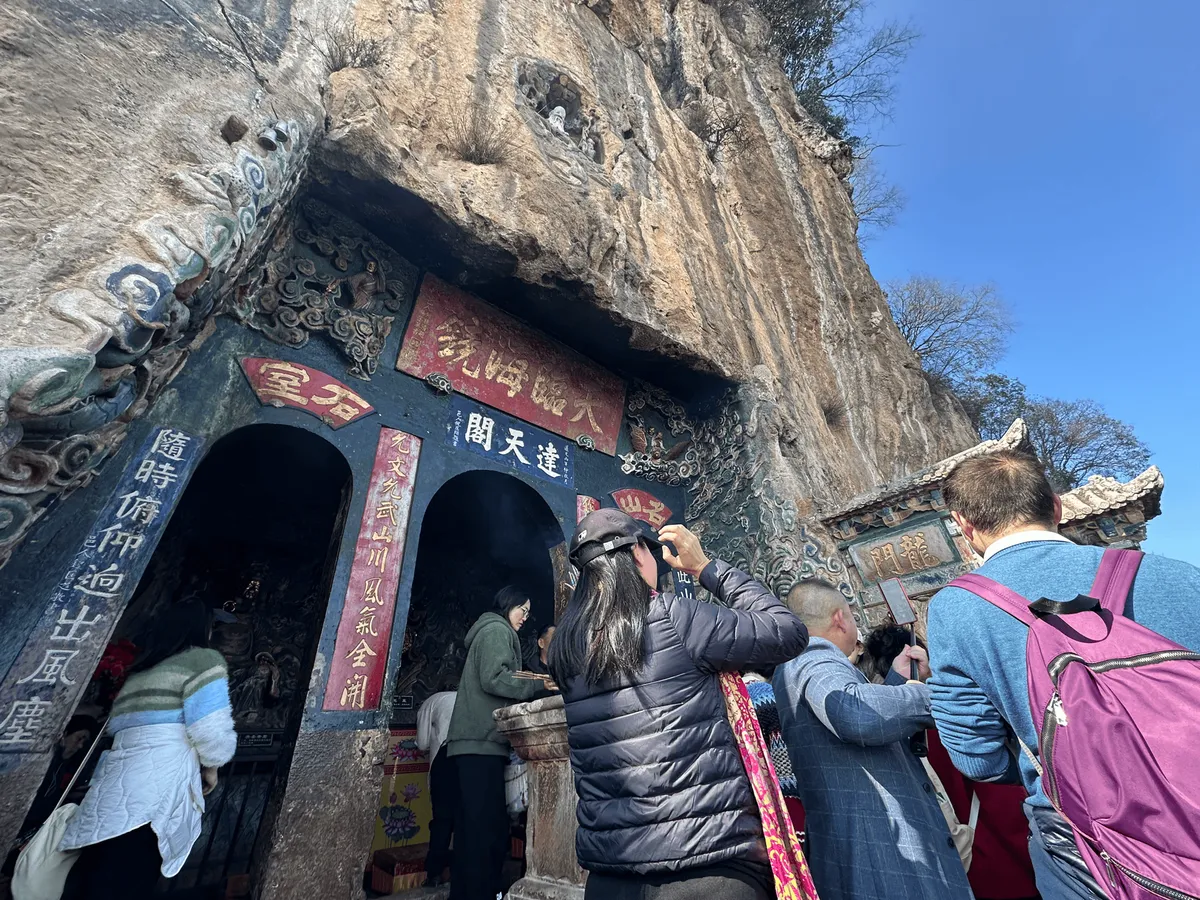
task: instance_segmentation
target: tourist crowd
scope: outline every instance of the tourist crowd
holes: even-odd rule
[[[524,802],[519,763],[493,716],[503,705],[562,692],[577,800],[577,854],[591,900],[907,900],[1012,900],[1040,895],[1048,900],[1197,900],[1200,891],[1200,657],[1200,570],[1186,563],[1140,552],[1075,545],[1057,533],[1061,506],[1036,459],[1001,451],[960,462],[943,490],[954,522],[983,564],[937,592],[927,608],[926,642],[893,624],[862,635],[846,595],[829,581],[801,580],[781,599],[736,566],[707,556],[697,536],[679,524],[651,533],[619,509],[600,509],[581,519],[568,547],[579,580],[558,625],[537,632],[537,649],[523,655],[519,633],[531,613],[528,595],[505,587],[466,634],[467,659],[457,683],[429,698],[418,713],[418,745],[430,756],[433,817],[426,872],[432,886],[451,868],[451,900],[491,900],[501,894],[511,812]],[[120,690],[106,727],[116,740],[73,817],[52,814],[17,863],[14,897],[148,897],[159,877],[176,875],[200,834],[203,800],[236,747],[225,662],[208,644],[210,620],[184,605],[154,651]],[[659,561],[694,577],[715,603],[659,590]]]
[[[617,510],[597,510],[581,521],[569,547],[580,578],[549,650],[549,670],[563,695],[578,803],[577,851],[590,898],[820,898],[835,900],[1045,897],[1184,900],[1200,896],[1200,771],[1192,762],[1200,726],[1200,570],[1184,562],[1134,551],[1075,545],[1057,533],[1061,506],[1036,459],[1004,451],[963,461],[943,491],[954,521],[983,564],[936,593],[927,609],[927,647],[891,625],[862,637],[846,596],[830,582],[802,581],[780,602],[766,587],[724,561],[710,559],[688,529],[670,524],[654,536]],[[717,602],[704,602],[655,590],[657,554],[669,565],[692,574]]]
[[[1057,533],[1060,504],[1036,459],[1004,451],[960,462],[943,491],[954,521],[983,564],[935,594],[927,611],[927,642],[898,625],[882,625],[863,638],[846,595],[826,580],[801,580],[781,602],[764,585],[725,561],[710,559],[689,529],[669,524],[655,535],[618,509],[597,510],[580,521],[569,548],[580,579],[557,629],[539,633],[537,658],[523,664],[516,635],[529,611],[527,597],[503,593],[475,627],[464,678],[450,724],[449,755],[464,761],[484,752],[494,761],[486,782],[459,775],[462,837],[451,897],[470,900],[499,896],[504,819],[502,770],[508,749],[489,714],[506,703],[548,690],[562,690],[578,802],[577,861],[588,871],[587,898],[900,900],[1124,898],[1186,900],[1200,895],[1200,776],[1190,760],[1200,727],[1200,610],[1200,571],[1187,563],[1137,552],[1075,545]],[[658,559],[694,577],[716,603],[658,591]],[[517,674],[521,668],[540,673],[540,684]]]

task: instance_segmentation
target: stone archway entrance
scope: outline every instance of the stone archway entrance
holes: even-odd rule
[[[268,851],[268,838],[287,775],[315,653],[351,486],[351,470],[342,455],[322,437],[296,427],[258,424],[238,429],[218,441],[197,469],[114,632],[113,641],[126,641],[139,651],[154,644],[156,626],[172,604],[198,597],[214,612],[212,644],[228,662],[238,744],[236,758],[220,771],[217,790],[208,797],[202,833],[181,873],[159,884],[160,893],[219,898],[250,897]],[[105,716],[105,697],[89,688],[78,709]]]
[[[423,516],[405,638],[405,647],[394,696],[399,699],[410,696],[414,710],[448,678],[457,677],[465,660],[464,635],[476,618],[490,606],[496,592],[509,583],[525,589],[531,596],[531,616],[521,634],[523,648],[529,650],[539,628],[554,622],[557,562],[552,551],[563,543],[562,528],[545,500],[531,487],[513,476],[491,471],[469,471],[451,478],[435,494]]]
[[[455,687],[466,657],[465,635],[477,618],[490,607],[498,589],[511,584],[524,590],[531,597],[531,615],[520,636],[527,663],[536,652],[536,637],[541,628],[554,623],[557,586],[561,579],[560,557],[565,560],[562,526],[537,490],[509,474],[479,470],[458,474],[440,487],[422,517],[402,659],[393,694],[393,723],[402,729],[415,725],[417,709],[432,694]],[[429,838],[428,797],[406,797],[400,781],[414,777],[400,766],[388,766],[374,850],[383,850],[391,862],[403,862],[405,869],[422,873]],[[520,861],[514,860],[506,880],[510,883],[520,875]],[[425,775],[420,775],[415,787],[424,787]]]

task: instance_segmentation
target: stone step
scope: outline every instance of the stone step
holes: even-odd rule
[[[437,887],[428,888],[419,887],[397,893],[382,899],[384,900],[448,900],[451,887],[447,884]]]

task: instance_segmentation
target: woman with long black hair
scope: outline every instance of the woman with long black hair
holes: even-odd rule
[[[729,719],[719,673],[782,663],[800,653],[808,642],[806,628],[768,589],[739,570],[705,555],[696,536],[683,526],[669,525],[658,534],[674,551],[643,532],[637,522],[619,510],[605,509],[588,514],[579,524],[570,544],[571,558],[581,574],[550,649],[550,671],[563,692],[578,802],[577,856],[588,871],[587,898],[658,900],[764,900],[775,895],[756,799]],[[658,572],[654,553],[659,547],[668,565],[694,575],[724,606],[653,591]]]

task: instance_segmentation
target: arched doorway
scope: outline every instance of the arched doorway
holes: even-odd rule
[[[451,478],[436,492],[422,519],[402,661],[394,694],[399,711],[418,709],[422,701],[460,673],[467,654],[462,640],[478,616],[489,608],[498,589],[510,584],[523,588],[531,597],[531,616],[521,634],[523,647],[529,652],[539,628],[554,621],[555,573],[551,550],[563,543],[562,529],[553,512],[537,491],[513,476],[491,471],[470,471]]]
[[[342,455],[324,439],[303,429],[280,425],[249,425],[217,440],[187,487],[114,634],[110,649],[123,640],[134,656],[155,643],[155,628],[172,604],[197,597],[209,606],[214,616],[212,644],[227,660],[239,749],[233,761],[221,770],[217,789],[207,798],[202,833],[181,873],[160,883],[160,893],[213,898],[251,897],[256,870],[265,862],[266,844],[288,770],[309,681],[351,487],[351,470]],[[79,708],[104,716],[104,686],[94,681]]]
[[[456,684],[466,658],[465,635],[480,614],[491,607],[496,591],[509,584],[522,588],[531,598],[531,615],[521,634],[525,654],[535,653],[537,629],[554,621],[556,552],[562,556],[563,534],[556,516],[536,490],[513,476],[491,471],[469,471],[451,478],[436,492],[422,517],[402,658],[393,693],[392,745],[399,763],[412,744],[418,709],[429,696]],[[402,763],[386,765],[371,861],[376,875],[391,871],[401,862],[407,871],[423,873],[432,810],[425,786],[427,776]],[[386,878],[373,886],[388,893],[393,882]],[[514,861],[508,883],[519,877],[519,862]]]

